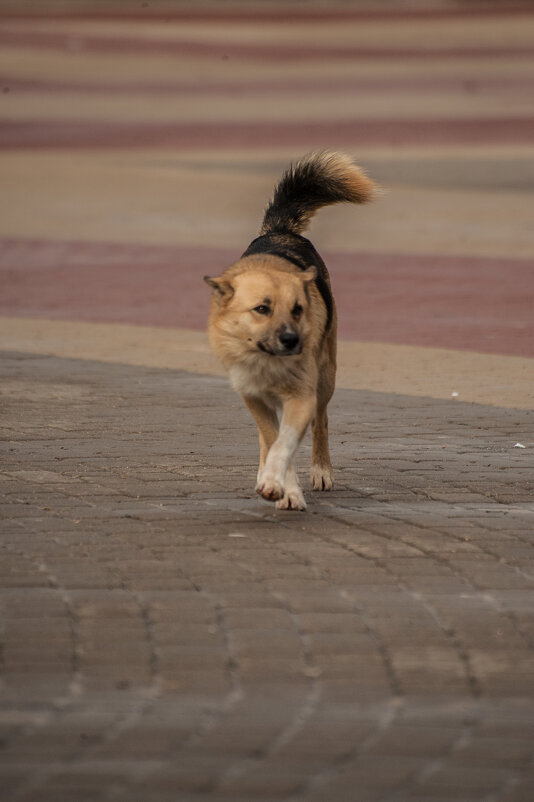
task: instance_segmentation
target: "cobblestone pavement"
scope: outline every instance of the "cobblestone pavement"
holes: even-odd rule
[[[312,496],[309,514],[282,513],[253,495],[257,438],[246,412],[223,379],[180,372],[8,353],[2,361],[8,450],[1,471],[4,527],[0,600],[4,619],[2,784],[12,800],[249,800],[433,800],[528,802],[534,786],[534,521],[532,456],[514,443],[534,440],[534,414],[524,411],[370,392],[338,391],[332,407],[332,435],[338,483],[335,493]]]
[[[534,800],[534,231],[531,208],[534,185],[534,9],[529,2],[351,2],[44,0],[40,4],[0,1],[0,417],[0,797],[7,802],[527,802]],[[209,296],[200,276],[214,275],[240,255],[257,231],[263,208],[282,167],[314,147],[348,151],[388,191],[369,207],[325,209],[313,224],[311,237],[330,267],[340,323],[338,386],[329,417],[337,485],[331,494],[307,494],[308,513],[279,512],[254,494],[257,444],[253,423],[210,354],[204,330]],[[302,478],[311,447],[307,439],[300,454]]]

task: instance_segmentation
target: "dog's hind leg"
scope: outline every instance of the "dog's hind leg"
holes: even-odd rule
[[[312,454],[310,474],[312,489],[316,491],[330,491],[333,486],[333,471],[329,449],[329,440],[327,408],[335,389],[336,364],[336,324],[337,318],[334,310],[334,319],[332,328],[327,336],[322,362],[320,366],[317,389],[317,403],[316,414],[312,422]]]
[[[278,435],[279,427],[278,416],[274,410],[257,397],[247,396],[242,396],[256,423],[258,429],[259,445],[260,452],[258,472],[258,479],[264,467],[268,452]]]
[[[333,470],[330,457],[328,435],[328,419],[326,405],[321,406],[323,407],[318,408],[317,413],[312,423],[312,459],[310,473],[310,477],[313,490],[326,491],[331,490],[333,486]]]

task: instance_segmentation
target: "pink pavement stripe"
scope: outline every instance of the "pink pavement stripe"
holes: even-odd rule
[[[528,260],[390,253],[385,254],[325,252],[324,256],[329,267],[339,308],[340,336],[346,339],[449,348],[534,358],[534,317],[531,310],[534,293],[534,268]],[[71,242],[8,239],[0,242],[0,282],[3,288],[0,304],[0,315],[204,329],[208,310],[208,291],[201,278],[205,274],[215,274],[239,257],[241,251],[215,247],[145,246],[136,244]]]
[[[3,121],[0,125],[0,148],[9,149],[48,148],[46,149],[129,147],[181,147],[193,149],[212,148],[251,148],[261,146],[281,146],[318,147],[353,145],[374,145],[523,144],[531,144],[534,138],[534,117],[498,118],[389,120],[341,120],[293,122],[282,121],[262,122],[224,122],[156,123],[119,123],[36,121]]]
[[[4,47],[34,47],[79,52],[154,54],[166,54],[186,56],[206,56],[223,59],[241,59],[259,61],[266,59],[290,62],[312,59],[343,58],[358,60],[414,59],[427,61],[435,59],[467,57],[472,58],[488,57],[505,59],[511,56],[534,56],[534,46],[513,48],[496,46],[490,47],[463,46],[459,47],[427,47],[423,39],[420,46],[392,48],[352,46],[324,46],[318,41],[317,45],[308,46],[291,43],[247,43],[235,41],[196,41],[185,38],[153,39],[128,35],[118,36],[100,36],[87,34],[25,30],[5,30],[0,31],[0,44]]]
[[[289,93],[294,92],[314,94],[318,91],[339,92],[381,92],[423,90],[451,90],[473,95],[484,91],[503,90],[523,91],[531,95],[533,87],[533,79],[524,73],[512,75],[480,75],[475,78],[449,75],[433,76],[402,76],[393,73],[387,77],[375,76],[350,77],[344,78],[340,76],[304,78],[289,76],[285,79],[253,80],[232,80],[214,81],[205,79],[161,82],[121,81],[108,80],[104,83],[69,79],[53,80],[36,78],[23,79],[5,74],[0,76],[0,90],[20,93],[29,92],[65,93],[80,92],[101,95],[111,93],[135,94],[143,92],[181,96],[212,94],[219,96],[239,96],[246,93],[255,96],[267,93]]]
[[[49,9],[43,13],[38,8],[0,9],[0,19],[26,20],[32,19],[84,20],[150,21],[177,21],[181,20],[205,22],[227,21],[232,22],[254,22],[258,21],[279,23],[322,22],[326,20],[411,20],[494,17],[532,14],[534,10],[530,1],[505,2],[479,2],[463,6],[427,6],[396,8],[385,5],[381,7],[347,7],[333,6],[328,8],[308,6],[269,9],[262,5],[253,9],[245,7],[195,7],[189,4],[183,8],[170,6],[162,10],[151,8],[148,3],[138,11],[130,3],[122,10],[112,6],[108,9],[103,6],[95,12],[82,7],[68,11]]]
[[[82,321],[131,323],[202,329],[205,323],[208,307],[208,289],[202,281],[203,275],[220,273],[221,267],[240,257],[240,253],[213,248],[130,245],[111,243],[69,242],[7,239],[0,241],[0,283],[3,288],[0,301],[0,314]]]

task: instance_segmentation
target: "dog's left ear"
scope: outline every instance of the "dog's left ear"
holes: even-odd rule
[[[303,280],[306,284],[316,279],[317,277],[317,271],[315,266],[310,266],[300,274]]]
[[[230,283],[219,278],[212,278],[208,276],[204,276],[205,283],[212,288],[217,296],[220,300],[224,298],[228,300],[232,297],[234,290]]]

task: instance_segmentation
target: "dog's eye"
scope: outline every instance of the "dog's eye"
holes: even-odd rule
[[[295,319],[296,318],[300,317],[303,311],[303,307],[298,303],[295,303],[295,304],[292,310],[292,315]]]
[[[257,312],[259,314],[264,315],[268,315],[270,312],[270,308],[266,305],[257,305],[259,306],[255,307],[253,311]]]

